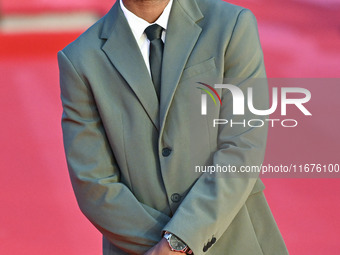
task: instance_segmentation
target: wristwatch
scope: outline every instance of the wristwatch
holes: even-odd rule
[[[171,250],[172,251],[174,251],[188,254],[192,254],[192,251],[183,241],[173,234],[169,232],[165,232],[163,237],[166,239],[168,243]]]

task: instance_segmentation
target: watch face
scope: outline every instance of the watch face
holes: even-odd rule
[[[170,246],[176,251],[181,251],[186,248],[186,244],[176,237],[177,236],[172,235],[169,241],[170,241]]]

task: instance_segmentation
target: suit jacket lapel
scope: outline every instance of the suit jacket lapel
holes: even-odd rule
[[[188,0],[174,0],[169,19],[164,50],[163,54],[162,75],[161,97],[160,108],[160,119],[161,129],[160,134],[161,136],[164,126],[166,117],[175,92],[177,86],[188,58],[202,30],[196,23],[199,20],[203,18],[203,16],[195,0],[190,1]]]
[[[154,87],[141,53],[129,26],[119,5],[119,1],[117,1],[107,15],[104,22],[101,38],[107,39],[102,48],[114,66],[124,78],[136,95],[143,106],[145,110],[157,129],[159,130],[159,104]]]

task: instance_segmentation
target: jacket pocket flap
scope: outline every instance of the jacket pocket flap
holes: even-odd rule
[[[216,67],[215,62],[215,58],[213,57],[200,63],[192,66],[190,66],[184,69],[182,75],[181,79],[184,80],[189,78],[206,72]]]

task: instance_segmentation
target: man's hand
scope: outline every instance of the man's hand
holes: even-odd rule
[[[171,251],[170,247],[165,238],[161,238],[163,239],[156,245],[146,252],[144,255],[179,255],[183,255],[183,253],[179,252]]]

